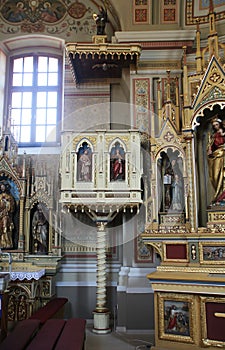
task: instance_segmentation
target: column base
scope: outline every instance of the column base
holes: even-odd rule
[[[94,325],[92,331],[93,333],[100,334],[106,334],[111,332],[111,328],[109,326],[109,318],[110,312],[108,311],[101,312],[95,311],[93,311],[94,319]]]

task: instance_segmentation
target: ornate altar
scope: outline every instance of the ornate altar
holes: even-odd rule
[[[14,321],[21,320],[29,317],[31,313],[55,295],[54,279],[58,267],[61,250],[58,246],[59,236],[59,219],[56,209],[56,202],[53,198],[54,187],[56,186],[53,175],[53,168],[47,166],[48,160],[39,155],[38,157],[28,157],[26,154],[18,155],[17,145],[9,130],[7,128],[3,131],[0,144],[0,244],[1,274],[8,273],[9,277],[8,286],[8,321]]]
[[[158,132],[151,136],[151,145],[152,157],[151,194],[158,192],[158,196],[149,195],[147,217],[152,219],[147,222],[145,232],[142,236],[145,244],[153,246],[156,252],[161,257],[161,264],[154,273],[149,274],[148,278],[154,290],[155,310],[155,349],[195,349],[225,347],[224,327],[225,323],[225,299],[224,295],[225,277],[224,271],[225,265],[225,242],[224,238],[225,222],[225,198],[224,163],[225,131],[224,126],[225,116],[224,59],[222,55],[225,45],[219,43],[215,26],[215,15],[212,8],[209,15],[210,29],[207,48],[201,49],[200,43],[200,31],[198,25],[196,37],[197,50],[196,55],[195,72],[193,73],[193,62],[189,60],[185,47],[183,58],[183,98],[180,116],[179,104],[172,104],[170,96],[170,88],[171,80],[169,71],[167,78],[167,101],[162,103],[160,83],[158,89]]]

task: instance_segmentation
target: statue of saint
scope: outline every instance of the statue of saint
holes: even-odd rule
[[[47,254],[48,250],[48,222],[46,217],[40,204],[37,204],[37,209],[34,214],[32,220],[32,225],[33,245],[33,252],[36,253],[43,254]]]
[[[223,125],[222,120],[217,117],[212,120],[212,126],[213,130],[209,140],[208,147],[207,151],[208,157],[209,177],[215,192],[213,202],[217,202],[217,198],[222,194],[224,190],[223,186],[224,174],[224,167],[225,145],[225,129]]]
[[[93,19],[95,20],[97,28],[97,35],[105,35],[105,27],[107,20],[107,11],[101,6],[99,6],[99,13],[97,14],[94,13],[93,15]]]
[[[3,248],[12,248],[13,246],[13,239],[12,234],[14,227],[13,220],[13,216],[15,209],[15,201],[13,196],[11,195],[10,191],[10,187],[8,183],[6,184],[2,182],[0,185],[0,247]]]

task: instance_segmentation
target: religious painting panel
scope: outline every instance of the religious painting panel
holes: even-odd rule
[[[86,141],[84,141],[80,146],[78,150],[77,159],[77,181],[86,182],[91,182],[92,180],[92,149],[90,144]]]
[[[194,312],[193,303],[191,295],[182,294],[182,295],[171,293],[158,293],[158,301],[159,305],[158,309],[159,331],[159,338],[161,339],[186,343],[194,343],[194,333],[193,328]]]
[[[222,264],[222,266],[225,262],[225,243],[223,242],[201,242],[199,243],[200,257],[200,263],[203,264]]]
[[[110,156],[110,181],[124,181],[125,179],[125,151],[123,145],[118,141],[116,141],[112,147],[111,149]]]
[[[225,335],[224,331],[225,327],[225,298],[209,297],[201,297],[201,319],[202,339],[203,345],[208,347],[213,346],[223,348],[225,347]]]

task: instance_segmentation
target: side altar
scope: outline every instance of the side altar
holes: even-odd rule
[[[28,318],[34,311],[43,305],[55,295],[55,276],[60,265],[61,253],[61,249],[58,243],[60,239],[59,218],[56,200],[53,195],[58,184],[54,181],[54,164],[49,164],[48,159],[43,159],[41,155],[32,157],[25,154],[18,154],[18,147],[8,127],[4,127],[2,133],[0,143],[0,260],[0,274],[7,274],[9,278],[3,290],[7,289],[8,301],[8,321],[14,322]]]
[[[209,20],[210,26],[207,47],[201,48],[200,28],[198,24],[196,35],[196,49],[195,64],[184,47],[182,67],[183,75],[181,114],[176,118],[176,109],[170,98],[170,71],[167,78],[167,99],[162,103],[160,80],[158,84],[158,133],[152,135],[151,149],[152,155],[151,194],[158,192],[156,196],[150,195],[148,200],[147,221],[142,238],[147,246],[152,246],[160,258],[160,264],[155,271],[147,276],[154,291],[155,327],[155,350],[184,349],[212,349],[225,347],[225,240],[224,236],[225,228],[225,110],[225,78],[223,52],[225,45],[219,42],[215,26],[215,14],[213,10],[212,2],[210,2]]]

